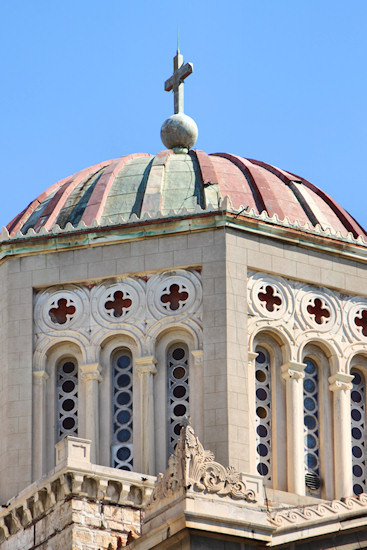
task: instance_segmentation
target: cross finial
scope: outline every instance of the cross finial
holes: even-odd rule
[[[173,90],[174,94],[174,113],[176,114],[184,112],[184,79],[188,76],[193,72],[193,64],[189,63],[183,64],[183,57],[180,52],[177,43],[177,52],[174,58],[174,70],[173,74],[165,83],[165,91],[169,91]]]

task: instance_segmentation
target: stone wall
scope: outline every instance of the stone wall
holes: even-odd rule
[[[90,463],[90,441],[78,438],[66,437],[56,447],[57,465],[54,471],[37,483],[32,484],[0,510],[0,550],[115,550],[128,541],[140,536],[142,510],[151,494],[155,478],[147,476],[143,478],[139,474],[94,465]]]
[[[72,496],[58,502],[39,517],[22,526],[18,524],[19,530],[13,525],[11,529],[14,533],[0,543],[3,550],[107,550],[111,544],[113,550],[117,549],[120,539],[124,547],[130,532],[130,537],[140,535],[141,510],[132,506],[124,506],[114,503],[82,497]]]

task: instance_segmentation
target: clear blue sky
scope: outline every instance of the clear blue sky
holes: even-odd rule
[[[180,48],[186,60],[194,63],[194,74],[187,79],[185,87],[185,111],[196,120],[199,128],[198,148],[210,152],[225,151],[265,161],[303,176],[333,196],[363,225],[367,226],[366,202],[367,88],[366,58],[367,50],[367,0],[252,0],[177,2],[166,0],[32,0],[11,0],[1,4],[0,62],[2,81],[0,89],[1,133],[0,143],[2,199],[0,203],[0,225],[5,225],[35,197],[54,182],[92,164],[134,152],[156,153],[163,148],[160,138],[160,125],[173,111],[173,96],[163,91],[164,80],[171,75],[178,24],[180,35]]]

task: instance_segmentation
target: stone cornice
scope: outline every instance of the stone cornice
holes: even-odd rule
[[[356,514],[356,512],[367,514],[367,494],[364,493],[358,496],[349,497],[342,500],[335,500],[314,505],[289,509],[280,511],[268,518],[269,522],[277,527],[277,532],[283,530],[291,530],[300,525],[306,529],[307,525],[311,525],[317,523],[327,523],[340,520],[341,515],[343,519]],[[330,532],[334,531],[330,528]],[[325,534],[329,531],[325,530]]]
[[[82,221],[77,227],[73,227],[69,222],[63,230],[56,226],[49,231],[42,229],[36,234],[31,228],[25,236],[19,232],[13,237],[9,237],[7,230],[3,228],[0,237],[0,261],[10,256],[57,250],[71,249],[117,243],[138,238],[190,232],[197,230],[212,229],[220,227],[230,227],[250,233],[284,241],[304,247],[352,258],[363,262],[367,262],[367,244],[362,237],[354,238],[352,234],[344,236],[339,233],[332,233],[328,228],[325,232],[321,227],[301,226],[297,223],[291,224],[288,219],[280,220],[275,216],[271,218],[264,212],[258,215],[253,211],[239,213],[234,211],[226,197],[219,210],[214,210],[210,207],[203,211],[200,207],[192,211],[184,209],[178,212],[172,212],[167,216],[159,212],[153,219],[149,214],[140,219],[134,215],[128,220],[121,219],[121,224],[99,226],[96,222],[87,228]]]

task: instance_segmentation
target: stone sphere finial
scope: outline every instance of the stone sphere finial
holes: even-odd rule
[[[163,124],[161,128],[161,138],[163,143],[168,149],[172,149],[177,151],[187,151],[194,146],[198,137],[198,127],[193,119],[183,113],[177,113],[168,118]]]

